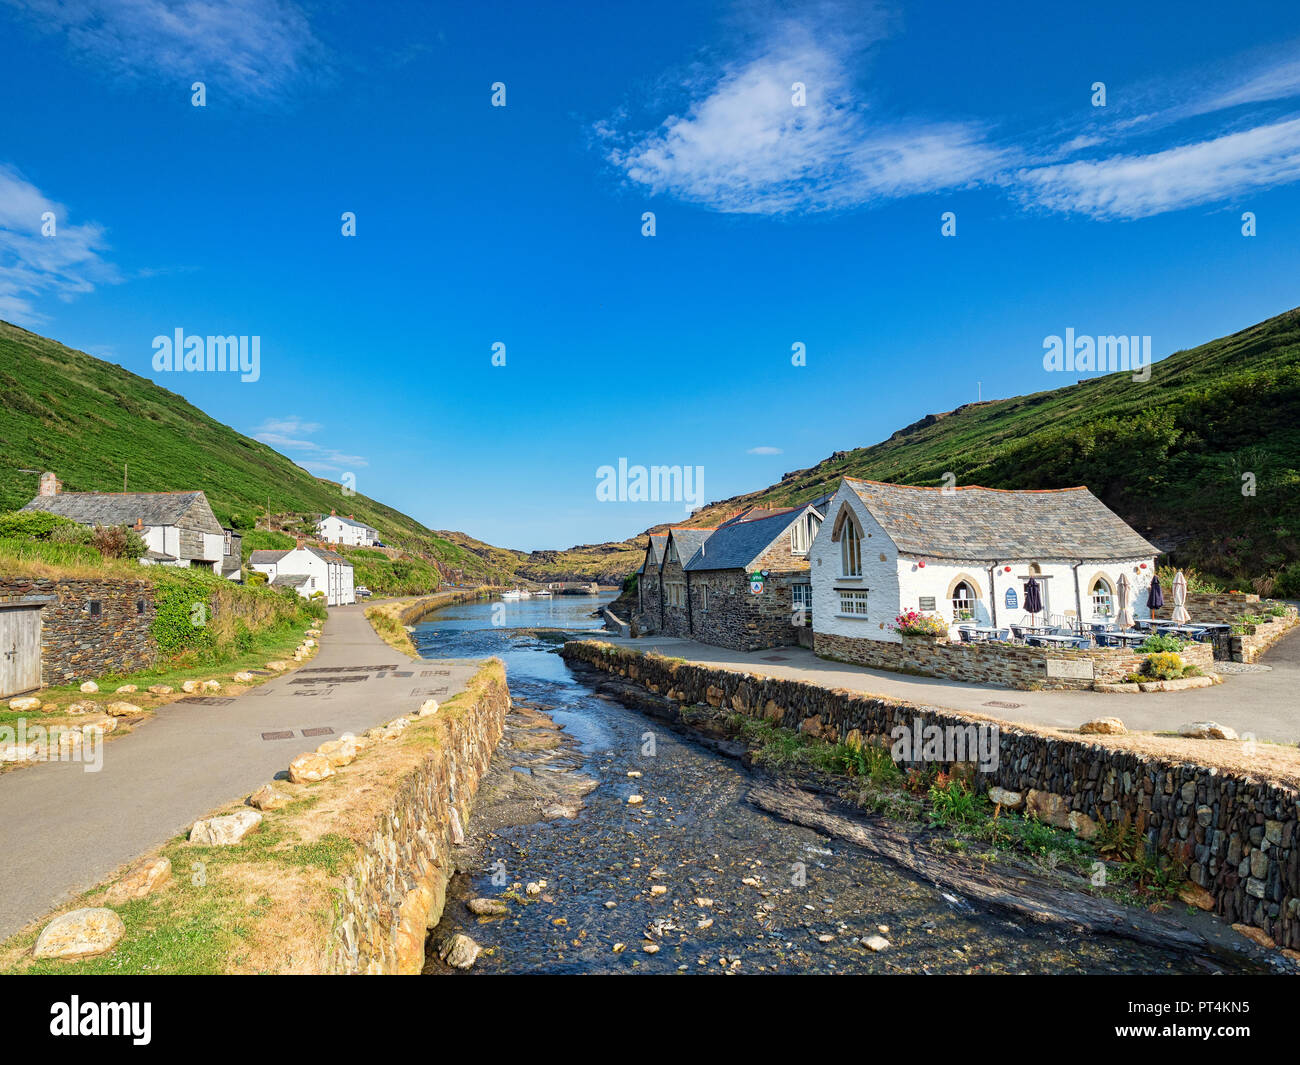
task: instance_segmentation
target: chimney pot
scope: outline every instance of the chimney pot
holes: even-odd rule
[[[41,475],[39,486],[38,494],[43,497],[56,495],[59,491],[61,486],[55,473],[51,472],[46,472]]]

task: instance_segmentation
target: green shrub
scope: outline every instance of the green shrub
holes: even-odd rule
[[[1182,676],[1186,665],[1179,654],[1170,652],[1159,652],[1148,656],[1142,664],[1142,673],[1147,677],[1160,680],[1169,680],[1178,678]]]
[[[1274,584],[1274,594],[1287,599],[1300,599],[1300,560],[1291,563],[1277,573]]]
[[[15,511],[0,514],[0,538],[48,540],[54,531],[67,528],[80,529],[84,527],[62,516],[40,511],[25,512]]]
[[[1140,653],[1147,654],[1162,653],[1166,652],[1175,653],[1181,652],[1185,643],[1177,637],[1166,635],[1156,635],[1152,634],[1137,649]]]

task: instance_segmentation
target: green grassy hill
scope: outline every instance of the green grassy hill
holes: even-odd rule
[[[428,529],[409,516],[360,494],[345,496],[338,484],[317,478],[275,450],[220,423],[175,394],[138,375],[12,325],[0,321],[0,510],[17,509],[36,495],[38,474],[23,470],[55,471],[68,491],[122,491],[124,463],[128,464],[130,491],[204,490],[219,520],[228,525],[260,520],[265,526],[268,501],[277,526],[302,515],[330,512],[352,514],[379,530],[384,542],[410,554],[408,560],[366,559],[356,578],[378,580],[375,591],[422,591],[437,583],[434,563],[448,581],[462,583],[511,580],[514,572]]]
[[[708,505],[686,524],[711,525],[749,504],[786,505],[808,501],[834,489],[843,475],[915,485],[941,485],[948,471],[961,483],[1019,490],[1084,485],[1170,555],[1174,564],[1195,567],[1238,587],[1257,579],[1264,593],[1300,597],[1300,310],[1293,310],[1234,334],[1157,361],[1148,382],[1135,382],[1129,373],[1108,375],[1027,396],[967,405],[946,413],[929,415],[872,446],[837,453],[813,467],[788,474],[777,485]],[[645,538],[604,546],[598,565],[631,571],[640,563]],[[593,564],[593,547],[573,549],[574,565]],[[1254,474],[1255,495],[1243,495],[1246,474]],[[561,552],[552,562],[563,565],[571,552]]]

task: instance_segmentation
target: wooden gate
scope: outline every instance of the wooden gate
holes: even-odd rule
[[[41,685],[41,609],[34,606],[0,608],[0,698],[38,689]]]

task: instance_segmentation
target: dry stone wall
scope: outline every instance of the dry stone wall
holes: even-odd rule
[[[999,725],[997,766],[976,776],[977,786],[1026,793],[1033,789],[1049,797],[1062,812],[1118,823],[1126,816],[1143,827],[1149,842],[1182,864],[1188,878],[1210,892],[1219,916],[1263,930],[1281,947],[1300,948],[1300,791],[1240,774],[1106,746],[1098,742],[1051,737],[1007,725]],[[627,678],[679,702],[723,707],[834,741],[889,745],[896,726],[967,729],[973,720],[952,711],[807,683],[699,666],[590,641],[572,641],[563,646],[563,656]]]
[[[450,853],[453,844],[462,840],[472,801],[501,736],[510,700],[503,669],[495,662],[486,666],[482,685],[472,682],[464,707],[448,719],[436,745],[429,747],[415,764],[393,783],[393,794],[351,869],[344,876],[328,949],[327,972],[349,974],[417,974],[423,969],[427,932],[440,921],[447,884],[454,871]]]
[[[1096,683],[1115,684],[1139,670],[1146,655],[1119,649],[1064,650],[994,642],[978,643],[952,643],[945,638],[905,637],[901,643],[880,641],[815,632],[813,648],[819,656],[874,668],[1025,690],[1042,689],[1064,690],[1092,688]],[[1210,644],[1187,644],[1181,654],[1185,662],[1207,672],[1213,672],[1213,653]]]

